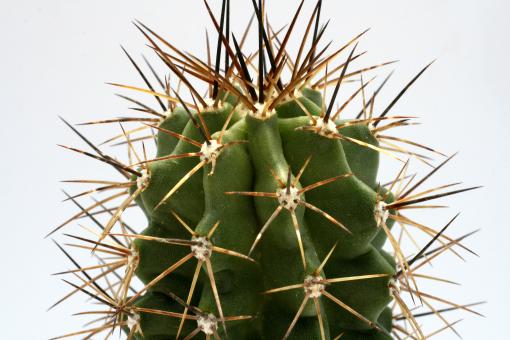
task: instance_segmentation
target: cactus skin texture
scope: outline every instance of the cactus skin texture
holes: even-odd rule
[[[318,213],[301,205],[294,210],[283,208],[277,218],[270,223],[251,255],[256,263],[232,256],[213,253],[210,259],[224,315],[258,315],[257,319],[241,322],[228,327],[228,335],[236,339],[266,338],[273,339],[283,335],[305,297],[304,288],[270,294],[261,294],[264,290],[303,283],[307,276],[344,277],[380,274],[385,276],[348,283],[332,284],[327,290],[375,324],[391,298],[388,286],[391,275],[395,273],[395,264],[386,259],[381,248],[371,244],[378,231],[373,213],[376,197],[375,190],[351,172],[348,159],[339,140],[297,129],[310,124],[303,110],[279,113],[291,106],[284,102],[271,117],[259,118],[249,115],[232,122],[224,135],[222,143],[247,141],[220,151],[212,174],[212,164],[207,164],[200,174],[191,177],[172,198],[154,209],[175,183],[200,162],[195,159],[162,160],[149,164],[150,182],[140,196],[151,224],[143,233],[148,236],[189,239],[189,235],[172,214],[179,216],[201,236],[205,238],[216,222],[220,222],[211,239],[213,245],[247,255],[260,228],[280,206],[278,199],[270,197],[250,197],[232,192],[262,192],[275,193],[282,189],[276,178],[286,184],[290,167],[292,188],[303,188],[331,178],[345,176],[298,196],[302,200],[324,211],[348,228],[348,232]],[[157,245],[152,240],[136,240],[135,247],[141,257],[136,273],[146,284],[189,253],[189,248],[165,244]],[[324,317],[326,333],[359,332],[377,338],[369,323],[361,321],[337,305],[317,298]],[[185,298],[192,281],[195,265],[184,265],[151,290],[161,293],[153,300],[164,300],[165,290]],[[309,299],[291,337],[308,339],[321,337],[314,301]],[[214,140],[233,108],[231,104],[223,102],[220,110],[206,109],[201,114]],[[195,289],[193,300],[200,309],[219,315],[210,283],[205,278]],[[182,140],[170,154],[179,154],[196,151],[196,147]],[[305,270],[303,264],[291,214],[296,216],[304,250]],[[191,139],[201,138],[190,120],[185,128],[178,132]],[[157,336],[175,337],[180,322],[176,318],[174,327]],[[336,246],[320,273],[314,273],[333,246]],[[308,110],[318,116],[321,111],[313,102],[308,102]],[[142,319],[141,326],[145,336],[153,333],[143,325],[153,321]],[[307,166],[296,183],[295,177],[311,155]],[[182,307],[177,306],[173,311],[182,313]],[[280,115],[296,117],[279,119]],[[147,297],[142,303],[153,303]],[[207,278],[207,268],[201,269]],[[221,327],[218,331],[221,337],[224,331]],[[166,305],[173,300],[167,297]]]
[[[427,338],[403,302],[401,284],[407,292],[415,289],[411,266],[423,260],[425,252],[442,252],[460,243],[437,231],[430,229],[426,233],[432,240],[411,260],[402,254],[398,241],[390,232],[396,219],[403,221],[400,208],[472,189],[464,189],[436,194],[436,190],[418,193],[410,182],[403,190],[408,161],[391,185],[383,186],[377,181],[380,154],[412,156],[424,162],[422,157],[405,149],[384,149],[381,143],[385,138],[377,128],[378,123],[406,125],[411,117],[387,116],[388,112],[400,97],[428,66],[424,68],[376,119],[373,115],[375,95],[366,102],[363,81],[355,93],[363,95],[362,117],[346,119],[331,110],[343,82],[369,70],[349,72],[349,63],[359,56],[354,53],[359,36],[342,47],[351,54],[329,77],[336,80],[328,84],[327,64],[323,64],[318,42],[323,32],[318,26],[322,3],[318,2],[308,24],[316,23],[312,47],[301,54],[301,68],[283,85],[280,74],[288,57],[262,47],[269,30],[258,19],[260,50],[259,69],[266,69],[258,83],[252,79],[237,41],[226,43],[229,1],[223,1],[221,20],[211,15],[219,33],[218,52],[227,47],[227,72],[219,71],[219,57],[215,69],[181,54],[172,60],[159,44],[170,46],[166,41],[141,23],[136,24],[163,61],[193,95],[186,102],[178,92],[163,84],[166,94],[156,92],[133,59],[127,55],[147,84],[148,89],[114,84],[154,95],[165,112],[161,114],[142,106],[143,110],[157,118],[142,120],[139,129],[153,128],[157,147],[155,158],[148,160],[144,143],[136,152],[135,139],[123,128],[122,137],[136,160],[125,165],[95,148],[96,155],[73,149],[109,164],[127,178],[127,184],[112,184],[124,190],[127,197],[111,214],[98,239],[77,238],[95,251],[109,253],[120,258],[119,262],[102,264],[105,274],[94,277],[72,260],[87,277],[73,287],[91,296],[113,311],[104,326],[76,334],[90,336],[122,326],[129,339],[159,340],[180,338],[233,339],[354,339],[383,340],[405,335],[407,331],[394,326],[399,319],[389,306],[394,300],[402,311],[413,338]],[[125,209],[134,203],[142,209],[149,225],[139,233],[127,229],[120,218]],[[177,65],[188,65],[190,74],[201,75],[209,87],[209,99],[202,99]],[[100,288],[99,280],[123,267],[118,288]],[[329,102],[321,88],[332,84],[335,89]],[[312,80],[326,66],[326,75],[314,85]],[[442,247],[434,251],[428,248],[437,240],[442,240]],[[95,219],[90,207],[81,213]],[[410,144],[435,153],[439,152],[417,144]],[[135,278],[142,282],[135,288],[131,285]],[[389,236],[390,247],[383,249]]]

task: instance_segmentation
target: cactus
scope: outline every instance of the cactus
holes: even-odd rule
[[[129,339],[213,338],[218,339],[362,339],[427,338],[437,332],[426,333],[417,317],[436,314],[447,329],[455,330],[443,314],[456,309],[477,313],[468,306],[462,306],[419,290],[419,279],[431,278],[418,273],[423,266],[444,253],[468,249],[460,243],[466,236],[455,240],[444,233],[455,218],[439,231],[409,218],[404,209],[437,208],[427,202],[475,188],[451,189],[452,184],[422,190],[423,183],[452,158],[448,157],[438,167],[431,166],[431,157],[417,152],[444,157],[442,153],[418,143],[386,134],[393,128],[412,125],[414,117],[390,115],[391,108],[431,64],[422,69],[377,116],[375,100],[388,78],[366,99],[367,85],[362,76],[388,63],[353,70],[352,65],[362,54],[356,49],[363,32],[330,54],[320,45],[326,26],[319,25],[322,4],[319,0],[305,24],[305,32],[296,57],[292,59],[285,49],[302,13],[302,1],[285,32],[274,32],[264,20],[263,3],[252,0],[259,47],[256,54],[242,53],[245,41],[230,32],[230,1],[224,1],[218,19],[204,0],[218,36],[215,61],[205,61],[181,51],[141,22],[134,23],[179,85],[162,78],[147,64],[163,90],[156,90],[135,60],[123,50],[147,87],[111,84],[154,97],[161,110],[154,109],[133,98],[121,95],[146,116],[90,122],[84,124],[120,123],[121,133],[107,141],[127,146],[129,157],[127,165],[102,151],[64,120],[93,151],[64,147],[112,166],[123,177],[123,181],[77,180],[70,181],[101,186],[67,198],[80,208],[80,212],[55,229],[53,233],[78,218],[87,217],[100,228],[96,236],[68,234],[79,248],[91,251],[101,262],[84,268],[57,242],[58,246],[77,268],[63,273],[80,278],[61,301],[76,293],[84,293],[104,308],[83,312],[100,317],[98,326],[57,337],[110,335],[119,327]],[[378,177],[379,155],[402,163],[402,168],[389,184],[381,184]],[[428,236],[427,244],[407,255],[401,246],[402,238],[393,228],[407,235],[413,229]],[[133,228],[124,221],[124,211],[136,205],[145,213],[149,224],[144,228]],[[407,175],[411,159],[430,165],[433,170],[419,179]],[[84,208],[77,198],[101,192],[117,192]],[[359,96],[363,105],[352,118],[347,118],[346,109]],[[208,92],[204,97],[193,79],[201,81]],[[156,145],[154,157],[146,144],[153,139]],[[429,311],[416,312],[409,300]],[[346,99],[336,107],[341,92],[346,92]],[[118,207],[108,208],[109,204],[120,200]],[[447,306],[441,309],[434,306],[437,301]],[[126,124],[138,124],[127,130]]]

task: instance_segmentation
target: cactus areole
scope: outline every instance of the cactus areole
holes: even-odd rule
[[[443,310],[436,311],[437,297],[419,291],[419,271],[430,259],[467,248],[444,233],[453,220],[440,230],[413,220],[404,209],[435,208],[427,202],[474,188],[450,190],[451,185],[422,189],[423,183],[451,158],[434,167],[431,156],[445,156],[432,148],[391,135],[394,128],[412,125],[415,117],[391,115],[392,107],[427,68],[422,69],[386,106],[375,104],[382,85],[372,88],[369,73],[390,63],[359,68],[354,66],[363,53],[356,48],[362,33],[330,52],[330,45],[323,44],[326,25],[321,22],[322,1],[317,2],[308,16],[302,13],[302,2],[284,29],[275,32],[266,20],[262,2],[252,1],[258,48],[251,52],[244,45],[251,26],[241,35],[230,33],[230,1],[223,1],[218,16],[204,1],[215,30],[216,44],[207,41],[207,61],[178,49],[140,21],[135,23],[167,72],[161,76],[147,61],[152,80],[124,49],[144,83],[143,87],[114,84],[124,90],[138,92],[142,100],[120,95],[134,106],[135,116],[87,123],[120,126],[108,143],[121,144],[128,150],[128,162],[108,155],[66,122],[92,149],[88,151],[65,147],[110,165],[122,178],[118,182],[91,180],[72,181],[99,187],[68,198],[82,210],[55,230],[59,230],[74,219],[85,217],[101,228],[84,236],[68,233],[80,247],[100,258],[99,264],[81,267],[63,247],[59,246],[78,268],[66,273],[74,293],[84,293],[101,306],[88,313],[97,316],[94,327],[63,335],[95,338],[122,329],[128,339],[359,339],[426,339],[428,335],[414,310],[418,305],[444,320],[443,313],[460,307],[445,300]],[[378,170],[380,155],[403,166],[387,185],[379,182]],[[146,226],[130,226],[123,217],[126,210],[139,207],[149,220]],[[428,243],[404,254],[402,237],[410,233],[419,233]],[[409,159],[431,165],[431,172],[422,176],[408,176]],[[84,196],[101,192],[116,193],[96,198],[94,204],[87,207],[78,202]],[[288,52],[288,42],[298,37],[296,54]],[[143,98],[153,100],[157,110],[142,102]]]

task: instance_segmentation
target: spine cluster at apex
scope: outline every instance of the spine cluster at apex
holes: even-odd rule
[[[220,16],[215,16],[207,0],[203,0],[217,36],[214,58],[208,33],[206,60],[181,50],[138,20],[135,24],[166,71],[162,75],[145,59],[150,78],[125,49],[122,49],[146,86],[111,84],[153,99],[157,109],[137,98],[119,94],[134,107],[135,116],[88,122],[82,125],[119,124],[120,132],[103,143],[127,148],[127,162],[107,154],[64,120],[91,150],[63,147],[112,166],[120,176],[120,181],[91,179],[65,181],[97,186],[75,195],[65,194],[80,210],[50,233],[55,234],[73,221],[87,218],[84,235],[64,234],[73,241],[66,246],[93,254],[97,263],[82,267],[61,244],[54,242],[77,269],[60,273],[72,290],[52,307],[79,292],[92,299],[96,305],[78,314],[93,318],[88,327],[55,338],[80,337],[88,339],[111,336],[120,328],[128,339],[334,339],[351,340],[427,339],[447,329],[458,334],[448,312],[461,310],[478,314],[472,307],[478,303],[462,305],[419,288],[423,279],[445,284],[451,281],[430,275],[425,266],[447,254],[462,258],[462,251],[477,255],[461,243],[474,232],[455,239],[445,234],[457,215],[441,228],[427,226],[409,216],[411,210],[442,208],[431,201],[477,188],[457,188],[458,182],[425,189],[423,184],[453,157],[413,141],[391,135],[394,129],[416,124],[413,115],[391,115],[395,104],[430,65],[426,66],[381,110],[378,97],[391,74],[372,90],[373,79],[366,76],[391,62],[359,68],[354,66],[365,52],[359,52],[358,44],[365,31],[330,52],[331,44],[323,44],[327,24],[321,25],[322,0],[316,2],[310,15],[303,20],[303,0],[288,25],[276,31],[271,25],[263,1],[250,0],[255,12],[241,36],[231,32],[231,2],[222,0]],[[378,170],[380,155],[402,164],[399,171],[388,184],[379,183]],[[124,212],[138,206],[148,218],[147,226],[131,227]],[[411,162],[420,162],[432,168],[426,175],[409,174]],[[422,326],[423,318],[436,316],[443,326],[433,331]],[[245,46],[253,25],[258,47],[250,52]],[[290,53],[290,40],[299,36],[297,53]],[[79,202],[91,195],[99,195],[87,206]],[[445,158],[435,167],[433,156]]]

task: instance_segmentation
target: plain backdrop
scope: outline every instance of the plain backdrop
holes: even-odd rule
[[[69,315],[83,308],[85,298],[75,298],[48,313],[46,309],[69,289],[51,273],[72,267],[44,234],[76,211],[69,203],[63,203],[59,180],[78,177],[115,178],[115,174],[105,166],[58,148],[57,143],[85,147],[58,119],[59,114],[74,123],[126,114],[126,103],[111,95],[117,91],[104,83],[111,81],[142,85],[119,48],[122,43],[139,61],[141,52],[150,54],[145,42],[130,21],[138,18],[179,46],[204,57],[204,30],[207,25],[212,32],[202,1],[68,0],[23,0],[11,1],[1,0],[0,5],[0,115],[0,143],[2,178],[0,196],[0,304],[0,339],[44,339],[78,329],[84,321]],[[462,181],[466,186],[483,185],[483,189],[444,200],[452,208],[419,215],[422,220],[437,228],[458,211],[463,212],[450,233],[456,236],[480,227],[482,231],[465,243],[482,257],[466,255],[466,264],[450,254],[435,264],[433,272],[460,282],[462,286],[439,285],[440,294],[460,303],[488,300],[488,304],[477,308],[486,318],[467,314],[447,316],[452,321],[465,318],[457,327],[465,339],[508,339],[508,314],[510,279],[509,166],[508,147],[510,112],[508,94],[510,87],[509,54],[510,4],[503,0],[437,0],[421,1],[389,0],[342,1],[324,0],[323,19],[331,18],[325,41],[333,38],[336,47],[364,29],[372,28],[360,42],[360,50],[368,50],[363,65],[396,59],[400,62],[377,72],[381,78],[394,68],[395,74],[378,103],[382,107],[424,65],[437,58],[436,62],[395,107],[394,113],[419,115],[421,124],[402,134],[440,149],[449,154],[460,150],[459,155],[433,179],[432,184]],[[288,22],[299,2],[292,0],[267,0],[269,16],[276,29]],[[233,28],[239,34],[251,15],[250,0],[234,0],[233,5]],[[119,129],[82,128],[94,142],[99,142]],[[381,180],[391,179],[396,169],[394,161],[384,157]],[[455,339],[453,332],[444,332],[436,339]],[[306,13],[310,13],[314,1],[306,1]],[[216,10],[220,1],[209,0]],[[143,218],[133,216],[137,223],[143,224]]]

